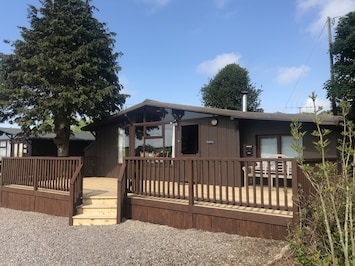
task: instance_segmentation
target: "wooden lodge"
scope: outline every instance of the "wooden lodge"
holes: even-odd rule
[[[57,148],[53,140],[56,134],[50,133],[34,136],[25,136],[20,128],[12,128],[0,127],[0,170],[1,171],[2,157],[16,157],[51,156],[53,157],[57,155]],[[84,157],[87,161],[91,161],[91,165],[87,164],[84,173],[86,175],[93,175],[93,170],[91,166],[94,164],[92,153],[95,152],[94,136],[89,132],[73,132],[70,137],[69,152],[69,156]]]
[[[302,130],[310,133],[303,137],[304,159],[313,162],[319,161],[319,156],[312,143],[316,139],[310,134],[315,128],[314,122],[315,114],[281,114],[255,113],[221,109],[189,106],[148,100],[124,110],[99,123],[89,125],[83,129],[93,132],[96,138],[96,146],[94,178],[83,178],[83,161],[75,157],[71,163],[58,162],[69,158],[31,158],[4,158],[0,187],[0,206],[18,209],[37,211],[57,215],[68,216],[70,224],[75,224],[75,214],[84,212],[81,206],[86,199],[84,194],[97,195],[114,191],[116,201],[114,222],[120,223],[123,218],[134,219],[181,228],[194,228],[211,231],[233,233],[249,236],[278,239],[284,239],[287,235],[287,227],[297,220],[297,205],[294,200],[298,195],[299,183],[305,190],[309,189],[307,181],[299,170],[295,158],[297,154],[289,147],[293,140],[290,131],[291,121],[296,120],[302,123]],[[332,132],[329,136],[331,143],[328,149],[328,159],[337,160],[336,144],[339,132],[338,125],[342,118],[333,116],[320,116],[322,127],[329,128]],[[99,188],[107,179],[113,180],[114,184]],[[85,189],[85,181],[93,181],[90,189]]]

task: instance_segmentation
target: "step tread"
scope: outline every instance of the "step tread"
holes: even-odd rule
[[[117,207],[117,205],[94,205],[92,204],[88,205],[85,204],[77,206],[77,208],[88,209],[116,209]]]
[[[107,214],[103,215],[97,214],[98,215],[92,214],[78,214],[73,216],[73,219],[77,218],[78,219],[112,219],[112,218],[116,219],[117,215],[115,214]]]
[[[89,225],[103,225],[116,224],[117,216],[117,196],[103,195],[93,195],[89,196],[83,196],[83,203],[76,207],[79,213],[73,216],[73,225],[80,225],[84,226]]]
[[[83,199],[117,199],[117,196],[104,195],[100,195],[90,196],[91,195],[85,196],[85,193],[83,196]]]
[[[95,201],[93,202],[97,201],[95,202],[100,201],[117,201],[117,198],[87,198],[83,197],[82,200],[85,201]]]

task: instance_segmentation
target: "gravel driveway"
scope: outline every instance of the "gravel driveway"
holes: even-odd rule
[[[222,233],[212,233],[192,229],[188,230],[181,230],[170,227],[128,220],[118,225],[100,226],[68,226],[68,219],[30,212],[17,211],[0,207],[0,265],[244,265],[263,265],[277,255],[287,242],[245,237]]]

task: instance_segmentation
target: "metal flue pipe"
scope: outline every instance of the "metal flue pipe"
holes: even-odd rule
[[[248,92],[246,91],[241,91],[242,97],[242,110],[243,112],[247,112],[247,98]]]

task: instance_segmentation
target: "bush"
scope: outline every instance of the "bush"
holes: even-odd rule
[[[325,137],[331,132],[320,127],[320,122],[317,118],[315,122],[317,129],[311,134],[319,139],[314,144],[321,156],[321,162],[313,166],[305,163],[302,155],[298,159],[298,164],[303,173],[311,184],[315,192],[312,196],[302,194],[298,200],[299,206],[299,223],[291,229],[289,236],[290,245],[297,260],[304,265],[351,265],[355,264],[354,223],[353,219],[355,194],[355,170],[354,172],[355,162],[354,136],[355,134],[354,125],[352,121],[345,119],[350,109],[349,103],[343,103],[342,108],[343,112],[342,137],[339,141],[338,149],[339,151],[339,158],[338,162],[330,162],[325,159],[326,149],[330,142]],[[301,132],[301,124],[297,122],[293,122],[291,126],[292,134],[296,140],[293,148],[301,154],[304,148],[300,145],[301,139],[307,132]]]

